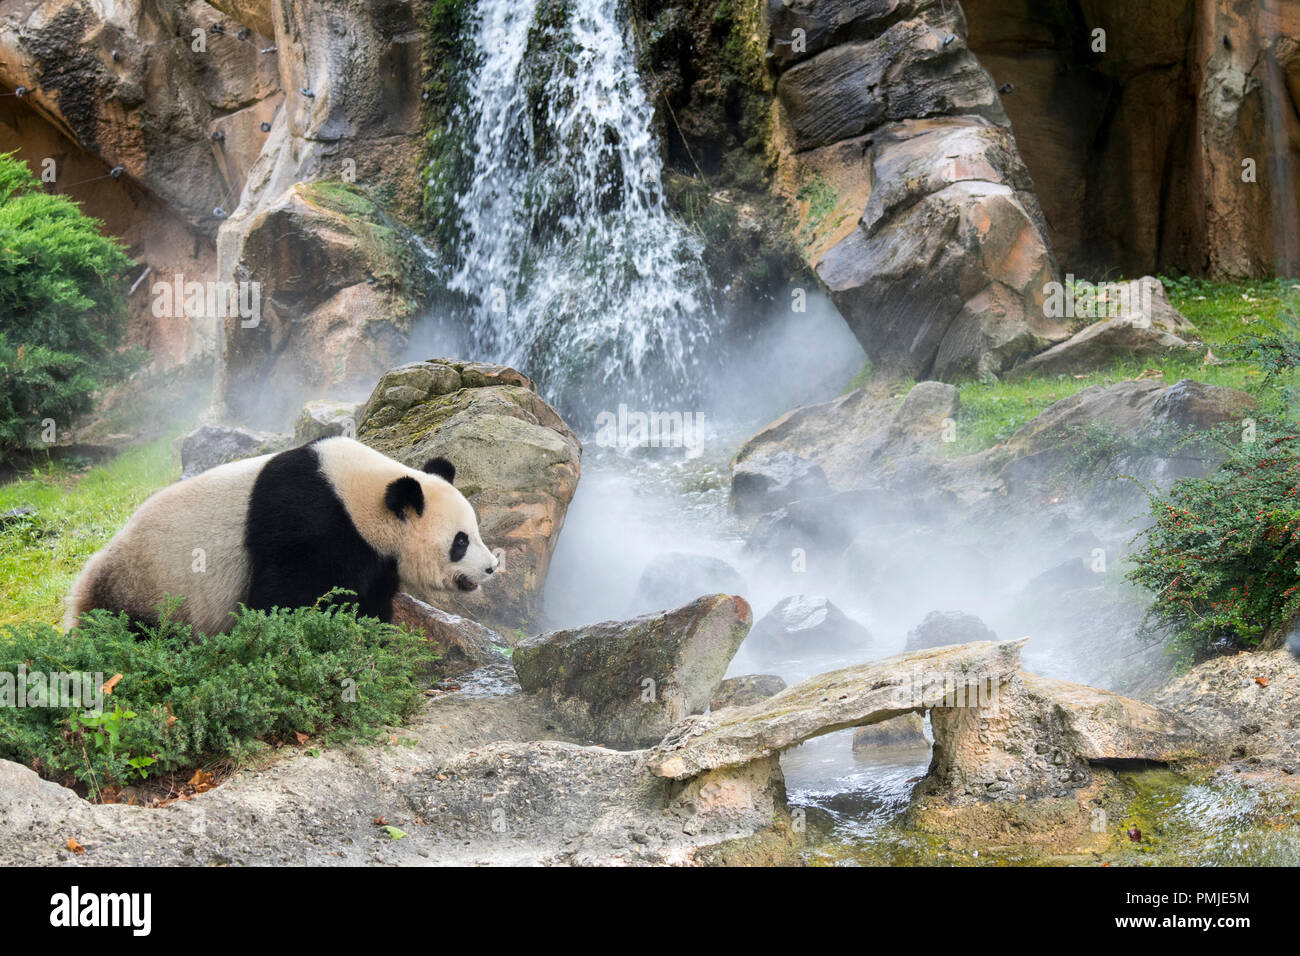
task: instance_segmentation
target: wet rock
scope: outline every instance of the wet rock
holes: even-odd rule
[[[294,440],[296,444],[304,444],[320,438],[336,436],[356,437],[356,418],[361,406],[357,403],[323,400],[314,400],[305,403],[294,425]]]
[[[781,600],[775,607],[756,622],[744,644],[745,654],[762,662],[792,658],[853,652],[870,646],[872,639],[867,629],[851,619],[825,597],[819,596],[795,595]]]
[[[646,567],[638,580],[634,598],[634,606],[636,610],[674,608],[688,603],[703,593],[719,593],[744,594],[747,589],[744,579],[734,567],[724,560],[710,556],[685,552],[667,552],[655,556]]]
[[[444,456],[457,467],[455,483],[477,512],[482,538],[491,550],[501,549],[502,565],[490,586],[471,592],[450,591],[422,597],[452,613],[482,621],[497,630],[535,629],[542,616],[541,597],[551,557],[579,478],[581,446],[577,438],[551,406],[541,399],[531,381],[509,367],[439,358],[398,367],[384,374],[359,414],[357,437],[364,443],[412,467],[422,467],[431,457]]]
[[[997,641],[997,635],[976,616],[958,611],[933,611],[914,629],[908,632],[905,651],[911,651],[981,641]]]
[[[690,714],[703,713],[752,622],[749,606],[739,597],[713,594],[673,611],[548,633],[517,644],[511,658],[524,691],[541,694],[553,705],[570,730],[605,745],[625,749],[647,746],[659,740],[672,726]]]
[[[256,431],[234,426],[206,424],[189,433],[183,440],[181,450],[182,478],[188,478],[222,464],[284,450],[293,444],[290,435]]]
[[[725,679],[718,686],[710,699],[710,709],[715,711],[727,707],[749,705],[765,699],[785,689],[788,684],[778,675],[756,674]]]
[[[774,511],[794,500],[824,495],[831,492],[825,474],[819,466],[788,452],[778,452],[770,457],[755,456],[737,464],[732,473],[730,497],[731,506],[738,515],[749,516]]]
[[[918,713],[909,713],[897,717],[858,728],[854,733],[852,741],[852,749],[855,754],[860,753],[869,755],[884,750],[919,749],[929,749],[930,743],[925,737],[923,716]]]
[[[505,664],[508,658],[497,648],[509,646],[507,639],[488,628],[469,619],[445,612],[402,592],[398,592],[393,601],[393,623],[423,634],[438,647],[441,658],[438,664],[439,672],[450,675],[461,674],[485,665]]]

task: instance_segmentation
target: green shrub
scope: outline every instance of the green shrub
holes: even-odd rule
[[[64,428],[91,409],[93,392],[124,373],[136,356],[118,352],[127,321],[119,281],[131,262],[116,239],[100,234],[97,221],[82,215],[76,203],[63,196],[46,193],[26,165],[9,154],[0,154],[0,451],[37,446],[43,419],[51,419]]]
[[[65,634],[45,623],[27,623],[0,628],[0,674],[25,672],[122,675],[97,716],[87,718],[82,707],[0,707],[0,757],[25,763],[46,777],[70,785],[83,784],[91,794],[162,772],[186,770],[218,757],[241,758],[264,744],[306,733],[325,743],[370,736],[412,714],[422,697],[416,677],[436,660],[424,638],[356,614],[355,606],[332,606],[321,609],[241,611],[230,633],[191,640],[190,628],[167,619],[139,636],[125,616],[91,611],[76,630]]]
[[[1241,441],[1241,435],[1224,432],[1219,435],[1227,456],[1217,471],[1204,478],[1179,480],[1166,497],[1151,495],[1152,526],[1144,532],[1129,577],[1156,594],[1150,617],[1170,630],[1169,647],[1185,664],[1218,652],[1256,646],[1266,634],[1290,620],[1300,607],[1300,434],[1286,423],[1261,417],[1252,442]]]

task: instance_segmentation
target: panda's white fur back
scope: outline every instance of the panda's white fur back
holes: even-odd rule
[[[223,465],[170,486],[150,497],[105,548],[93,556],[77,579],[68,598],[64,626],[71,629],[83,613],[94,608],[125,611],[136,620],[150,622],[167,597],[184,598],[176,619],[191,624],[199,634],[226,631],[240,603],[263,609],[309,605],[335,586],[356,593],[361,612],[389,619],[392,596],[399,587],[428,598],[430,591],[455,587],[472,590],[493,574],[498,562],[482,542],[473,509],[452,483],[454,468],[443,459],[431,460],[424,471],[411,468],[349,438],[333,437],[276,454]]]
[[[114,595],[117,603],[133,617],[147,619],[168,595],[185,597],[181,617],[201,632],[213,633],[229,626],[229,615],[248,588],[249,562],[243,539],[252,486],[271,455],[224,464],[167,487],[147,499],[109,543],[93,556],[76,580],[67,603],[64,628],[71,628],[83,612],[103,604],[104,595]]]

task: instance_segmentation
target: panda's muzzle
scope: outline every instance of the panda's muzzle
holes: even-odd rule
[[[457,575],[455,579],[455,584],[459,590],[468,592],[476,590],[480,585],[472,581],[469,577],[462,573]]]

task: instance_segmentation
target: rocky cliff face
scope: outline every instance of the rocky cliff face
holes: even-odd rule
[[[1300,267],[1300,199],[1294,171],[1300,158],[1300,9],[1288,3],[1234,4],[1204,0],[1191,4],[1166,0],[1137,6],[1106,0],[1073,4],[1051,0],[965,0],[970,46],[998,84],[1012,83],[1015,91],[1003,101],[1048,220],[1050,238],[1063,266],[1081,275],[1116,268],[1128,275],[1159,271],[1226,277],[1295,273]],[[1254,181],[1242,178],[1246,160],[1254,161]]]
[[[391,365],[419,291],[406,269],[393,266],[391,250],[377,249],[372,224],[389,214],[414,219],[421,197],[423,2],[319,4],[277,0],[162,0],[158,3],[51,0],[8,5],[0,18],[0,83],[11,96],[0,97],[0,149],[16,149],[39,173],[48,157],[57,170],[52,189],[65,190],[127,241],[146,276],[133,292],[134,336],[164,365],[215,352],[229,361],[234,373],[221,376],[219,397],[245,395],[248,376],[264,381],[290,360],[299,362],[286,385],[299,391],[359,382]],[[156,309],[156,283],[235,282],[261,285],[263,325],[229,309]],[[347,210],[321,203],[292,220],[305,200],[293,187],[323,179],[359,184],[372,201],[353,200]],[[291,286],[320,279],[309,265],[337,278],[358,263],[353,277],[306,306]],[[285,226],[284,208],[302,243],[267,256],[267,219]],[[328,261],[287,261],[303,246],[326,252]],[[320,219],[347,219],[323,239]],[[339,346],[326,356],[318,351],[321,337]]]
[[[706,237],[703,255],[730,312],[754,313],[788,286],[821,285],[877,363],[909,376],[945,378],[997,375],[1064,339],[1067,331],[1043,314],[1043,286],[1066,269],[1077,273],[1171,271],[1234,277],[1300,269],[1300,21],[1290,5],[1156,4],[1136,14],[1110,0],[1074,5],[1003,0],[753,0],[720,6],[704,0],[638,0],[626,9],[666,157],[665,190],[676,213]],[[24,1],[0,12],[0,87],[0,149],[18,148],[35,168],[54,160],[53,189],[66,190],[126,240],[148,275],[132,295],[136,335],[164,366],[214,352],[223,360],[218,396],[236,416],[247,381],[279,376],[285,362],[303,359],[313,367],[287,384],[300,393],[343,387],[395,362],[421,298],[420,276],[374,257],[366,223],[421,224],[426,160],[425,128],[435,117],[442,73],[432,69],[457,42],[467,4],[405,0],[316,4],[293,0]],[[342,228],[319,242],[320,209],[294,219],[327,254],[329,277],[364,263],[315,298],[292,292],[282,257],[264,256],[268,225],[301,206],[302,186],[324,180],[358,188],[368,202],[359,229]],[[154,312],[156,280],[256,283],[262,287],[265,324],[248,326],[246,316]]]

